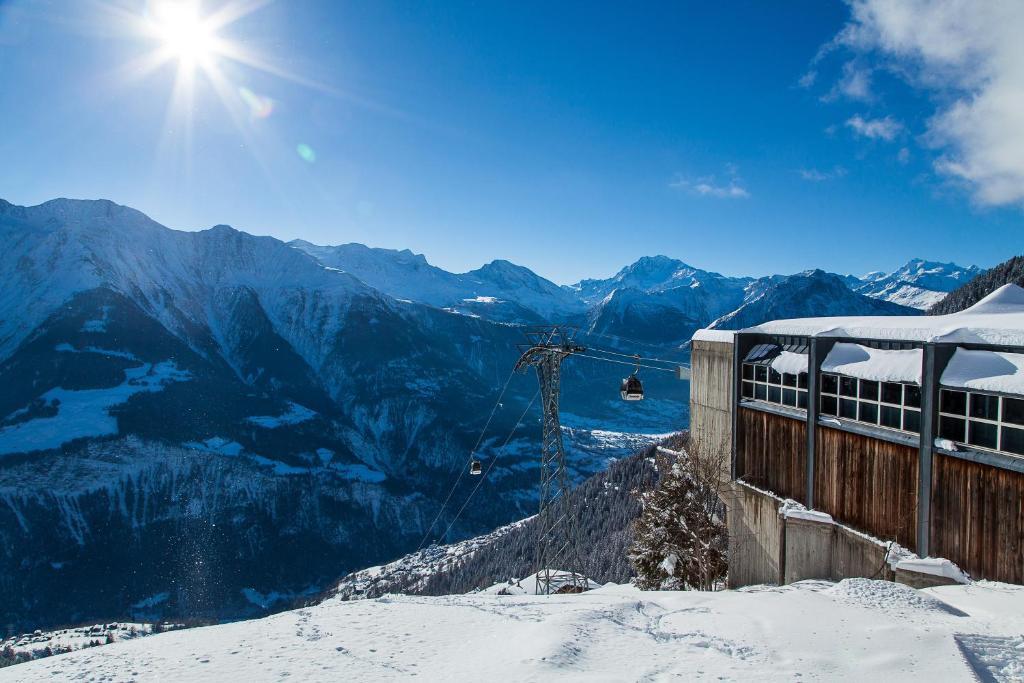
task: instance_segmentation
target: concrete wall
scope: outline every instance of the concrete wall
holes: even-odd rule
[[[766,583],[779,584],[783,582],[782,567],[784,536],[784,521],[777,512],[782,500],[773,496],[759,492],[750,487],[737,483],[732,486],[727,493],[725,502],[728,510],[727,521],[729,536],[729,566],[728,584],[730,588]]]
[[[732,443],[733,359],[733,344],[728,342],[711,342],[694,340],[691,349],[690,425],[691,448],[705,456],[714,458],[723,463],[725,480],[728,480]]]
[[[730,563],[728,584],[730,588],[766,583],[780,584],[809,579],[841,580],[845,578],[860,577],[894,580],[895,576],[885,557],[888,545],[835,522],[819,521],[784,516],[778,511],[784,501],[776,496],[741,483],[735,483],[728,495],[728,524],[730,536]]]

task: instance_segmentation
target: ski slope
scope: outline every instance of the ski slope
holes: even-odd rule
[[[438,597],[388,595],[374,600],[332,601],[260,619],[163,634],[57,656],[0,670],[0,681],[73,680],[135,681],[394,680],[412,677],[433,681],[632,681],[636,680],[883,681],[1024,681],[1024,587],[986,582],[918,591],[892,583],[853,578],[836,584],[813,580],[784,587],[759,587],[715,593],[641,592],[632,587],[611,585],[580,595],[549,596],[478,594]]]

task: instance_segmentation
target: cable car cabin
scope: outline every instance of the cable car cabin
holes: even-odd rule
[[[473,460],[470,465],[470,475],[482,475],[482,465],[481,461],[477,460]]]
[[[644,393],[641,380],[634,374],[629,377],[622,380],[620,391],[621,399],[628,401],[638,401],[644,399]]]

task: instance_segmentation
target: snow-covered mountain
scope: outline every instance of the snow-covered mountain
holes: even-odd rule
[[[57,200],[35,207],[0,206],[0,269],[5,285],[0,296],[0,499],[0,594],[24,596],[19,602],[0,601],[0,622],[21,628],[130,614],[131,605],[165,592],[164,614],[205,614],[214,618],[257,612],[291,596],[318,589],[340,574],[406,553],[427,533],[461,538],[531,514],[535,506],[537,407],[516,426],[537,385],[534,377],[514,375],[479,452],[492,459],[506,435],[512,435],[484,495],[453,524],[454,509],[445,511],[433,532],[427,527],[468,455],[516,358],[522,334],[513,326],[431,305],[400,300],[285,243],[220,226],[194,233],[169,230],[131,209],[108,202]],[[619,368],[582,364],[567,369],[563,406],[606,430],[573,430],[574,418],[565,415],[573,475],[581,480],[633,445],[685,422],[685,387],[678,385],[628,420],[616,397]],[[503,291],[538,298],[547,286],[524,269],[500,262],[474,272]],[[618,420],[637,434],[611,434],[605,426]],[[469,481],[454,492],[456,501],[468,494]]]
[[[737,309],[713,322],[711,326],[718,329],[742,329],[768,320],[837,315],[910,315],[924,313],[919,310],[862,295],[851,291],[840,276],[817,270],[782,278],[775,276],[751,283],[747,300]]]
[[[350,273],[372,287],[393,297],[449,309],[490,319],[516,322],[537,323],[554,318],[564,319],[579,316],[584,307],[577,297],[526,268],[501,260],[496,260],[478,269],[462,274],[451,273],[429,264],[424,256],[407,250],[400,251],[367,247],[358,243],[329,247],[314,245],[302,240],[293,240],[290,245],[314,257],[326,266]]]
[[[976,266],[963,267],[953,263],[930,262],[920,259],[914,259],[892,272],[887,274],[877,271],[866,274],[860,278],[860,284],[851,283],[851,288],[862,294],[894,303],[919,309],[926,310],[940,301],[948,294],[986,271]]]

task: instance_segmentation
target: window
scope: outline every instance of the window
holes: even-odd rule
[[[882,382],[826,373],[821,375],[821,387],[820,414],[908,432],[920,432],[920,390],[917,385],[895,382]],[[1022,417],[1024,417],[1024,406],[1022,406]]]
[[[939,399],[939,416],[938,433],[939,437],[972,447],[1005,452],[1017,455],[1024,455],[1024,399],[955,389],[941,389]]]
[[[744,363],[742,369],[742,380],[741,394],[743,398],[751,399],[803,409],[807,408],[807,373],[780,373],[769,366],[761,364]]]

